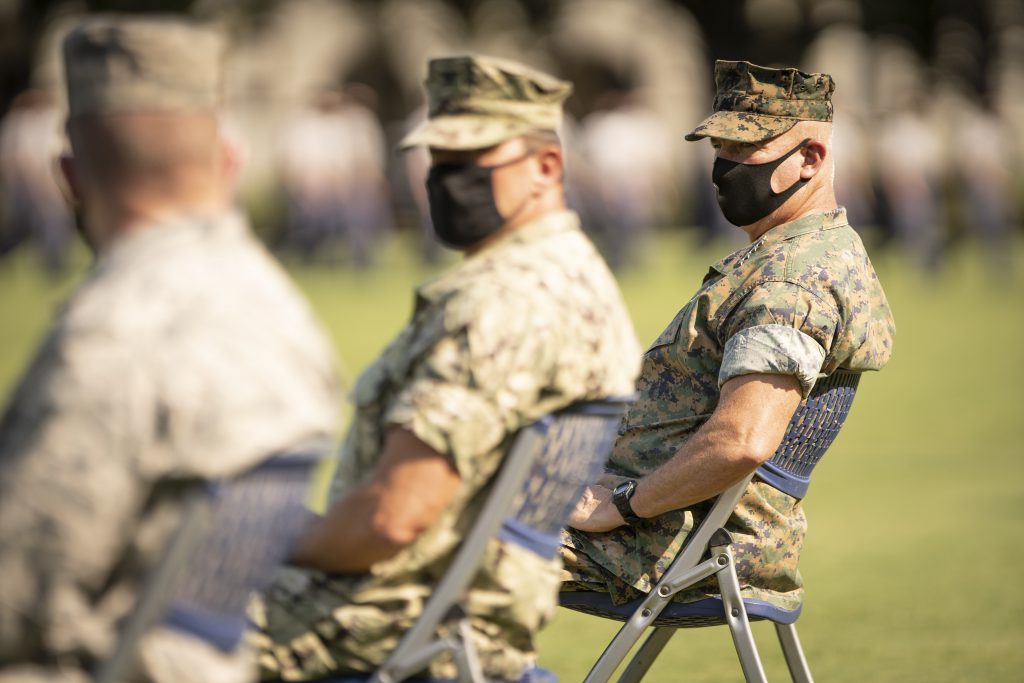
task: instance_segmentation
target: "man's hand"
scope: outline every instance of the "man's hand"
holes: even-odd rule
[[[605,532],[627,524],[612,501],[612,490],[595,484],[587,487],[571,514],[568,522],[569,526],[584,532]]]

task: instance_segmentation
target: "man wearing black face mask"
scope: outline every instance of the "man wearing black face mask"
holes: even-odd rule
[[[369,672],[383,663],[447,567],[464,531],[476,516],[515,432],[539,417],[575,401],[632,392],[639,359],[637,340],[614,278],[564,203],[562,151],[555,131],[571,84],[508,61],[469,56],[432,60],[426,85],[430,100],[430,118],[403,141],[403,146],[428,145],[432,161],[427,186],[433,223],[440,239],[466,256],[455,268],[418,288],[412,319],[355,385],[356,411],[332,489],[330,510],[297,551],[293,560],[310,568],[291,571],[266,596],[261,661],[266,677],[305,681],[341,672]],[[558,566],[509,543],[495,541],[465,603],[473,626],[472,640],[488,680],[520,680],[535,662],[535,634],[554,612]],[[439,658],[428,665],[432,677],[451,680],[457,673],[450,659]]]
[[[751,244],[712,265],[699,289],[645,354],[638,383],[639,399],[629,410],[604,476],[584,494],[563,537],[564,589],[609,592],[619,602],[648,593],[677,554],[680,542],[702,519],[710,499],[758,469],[730,522],[743,597],[767,602],[785,611],[799,608],[804,593],[797,566],[806,524],[800,500],[775,488],[761,466],[777,450],[792,415],[819,378],[840,370],[859,372],[881,369],[891,356],[894,330],[891,311],[862,243],[834,198],[831,150],[832,78],[826,74],[807,74],[794,69],[768,69],[745,62],[717,62],[715,112],[685,138],[691,142],[708,136],[717,153],[712,173],[723,215],[749,235]],[[675,599],[687,603],[708,596],[702,587],[681,591]]]

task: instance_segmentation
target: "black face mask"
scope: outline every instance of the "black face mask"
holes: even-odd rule
[[[492,176],[494,170],[521,162],[531,155],[527,154],[515,159],[493,166],[479,166],[475,164],[436,164],[431,167],[426,182],[433,228],[438,238],[447,245],[456,248],[467,248],[496,232],[507,222],[507,217],[502,216],[496,206],[493,189]]]
[[[746,164],[718,158],[714,162],[712,180],[717,189],[717,200],[726,220],[737,226],[750,225],[765,217],[781,206],[810,179],[800,178],[788,188],[777,194],[771,189],[771,178],[775,170],[788,158],[806,145],[810,138],[804,140],[791,150],[775,160],[759,164]]]

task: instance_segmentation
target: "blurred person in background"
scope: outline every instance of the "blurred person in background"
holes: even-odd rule
[[[920,265],[933,272],[939,267],[944,245],[942,199],[940,193],[943,170],[943,155],[942,144],[926,113],[925,95],[913,101],[904,101],[897,110],[880,119],[877,133],[873,138],[875,145],[874,155],[879,191],[885,210],[882,216],[893,238],[910,251]]]
[[[2,205],[4,212],[0,226],[0,257],[28,239],[37,246],[45,268],[52,274],[62,273],[73,230],[73,222],[57,183],[55,161],[61,150],[60,111],[49,92],[41,89],[30,89],[19,94],[13,102],[0,130],[0,179],[3,191]]]
[[[515,63],[487,57],[462,56],[431,60],[428,73],[429,118],[403,140],[403,147],[428,146],[432,160],[426,184],[433,226],[440,240],[465,254],[460,264],[417,289],[413,318],[359,379],[353,392],[357,410],[340,458],[328,513],[296,551],[294,562],[308,568],[285,571],[253,615],[264,626],[257,638],[263,677],[306,681],[346,672],[371,672],[385,662],[450,564],[461,537],[479,511],[517,430],[544,415],[576,401],[632,392],[639,354],[638,342],[616,282],[564,201],[563,154],[556,132],[571,84]],[[473,642],[488,680],[520,681],[536,663],[536,633],[553,616],[559,579],[557,559],[546,561],[512,543],[493,539],[467,599]],[[429,675],[449,680],[458,676],[451,658],[439,658],[429,664]]]
[[[436,264],[440,258],[442,245],[435,233],[432,223],[426,183],[431,163],[429,151],[424,147],[414,147],[403,151],[399,164],[408,194],[416,208],[420,221],[419,256],[425,264]],[[414,110],[402,123],[403,137],[420,126],[427,117],[427,108],[425,104]]]
[[[389,195],[385,178],[386,149],[382,130],[374,112],[367,104],[375,96],[367,86],[353,84],[341,91],[324,90],[284,128],[280,157],[283,181],[288,203],[288,215],[284,245],[309,259],[319,255],[334,263],[339,257],[339,249],[343,249],[357,268],[371,265],[373,248],[390,223]]]
[[[881,369],[891,357],[894,325],[888,303],[861,241],[834,198],[831,144],[833,81],[829,75],[760,67],[746,62],[716,62],[714,113],[685,138],[690,141],[710,138],[716,157],[711,172],[722,214],[749,237],[750,244],[712,265],[696,293],[644,355],[638,387],[639,398],[627,412],[604,476],[586,491],[563,534],[564,589],[606,592],[618,603],[641,597],[652,589],[708,508],[706,502],[752,472],[774,454],[795,411],[820,378],[841,369],[858,372]],[[791,611],[802,603],[803,590],[798,563],[806,527],[801,501],[754,477],[729,523],[738,552],[736,564],[744,595]],[[685,602],[707,597],[708,583],[681,592],[676,599]]]
[[[68,301],[13,394],[0,427],[0,682],[83,681],[112,652],[120,621],[133,610],[141,582],[153,568],[178,521],[188,481],[219,479],[248,471],[280,451],[324,444],[332,438],[339,410],[331,349],[306,303],[229,204],[235,162],[218,129],[221,41],[215,34],[177,19],[108,16],[88,19],[68,35],[63,45],[69,108],[67,126],[72,156],[61,157],[61,167],[77,205],[82,233],[96,258],[84,281]],[[169,628],[156,628],[144,636],[138,654],[145,680],[241,682],[255,676],[255,662],[243,646],[228,652]]]
[[[654,113],[642,105],[636,92],[631,90],[610,90],[602,96],[598,109],[583,120],[581,140],[590,169],[596,195],[591,197],[591,215],[598,222],[593,228],[609,264],[616,270],[633,262],[638,258],[637,252],[651,231],[656,216],[664,215],[667,201],[665,185],[672,177],[671,157],[667,153],[670,147],[664,127]]]
[[[960,193],[964,225],[968,232],[980,239],[995,269],[994,277],[1005,279],[1011,277],[1013,265],[1012,235],[1018,223],[1012,200],[1012,160],[1008,151],[1009,132],[985,101],[981,106],[965,100],[957,134],[952,137],[953,153],[952,184]]]

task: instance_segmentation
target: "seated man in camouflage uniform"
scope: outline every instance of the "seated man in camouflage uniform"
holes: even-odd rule
[[[97,260],[63,310],[12,397],[0,427],[0,681],[80,681],[111,652],[119,620],[134,608],[141,580],[149,573],[178,520],[184,481],[226,477],[250,470],[279,451],[318,443],[328,448],[339,412],[332,350],[303,299],[230,206],[235,164],[217,129],[221,41],[211,33],[175,20],[106,17],[90,19],[64,40],[69,112],[67,127],[73,156],[60,160],[85,223],[81,226]],[[243,681],[255,675],[255,659],[242,648],[226,657],[209,645],[168,629],[156,629],[142,640],[140,655],[147,678],[160,681]]]
[[[333,503],[322,524],[297,552],[296,561],[317,569],[288,572],[266,596],[261,661],[265,676],[305,681],[336,672],[369,672],[380,666],[419,613],[450,561],[456,546],[478,512],[516,431],[539,417],[576,401],[632,392],[639,356],[635,334],[615,281],[564,201],[562,151],[555,132],[570,84],[513,63],[482,57],[455,57],[431,61],[426,85],[430,100],[430,119],[406,138],[403,146],[428,145],[433,161],[427,184],[434,227],[442,241],[464,252],[465,258],[452,270],[418,288],[411,321],[358,380],[354,395],[357,411],[344,447],[332,494]],[[474,640],[488,678],[516,681],[535,661],[535,634],[553,613],[559,581],[557,561],[547,562],[513,544],[494,540],[467,599]],[[437,659],[428,673],[451,679],[457,674],[450,659]]]
[[[711,265],[700,288],[643,356],[638,400],[629,410],[603,477],[584,494],[563,536],[566,589],[608,591],[617,604],[647,594],[676,556],[687,535],[703,519],[712,498],[772,457],[794,412],[819,377],[838,370],[879,370],[890,358],[895,327],[887,301],[861,241],[834,198],[831,135],[833,81],[830,76],[721,60],[716,66],[715,112],[685,139],[710,138],[717,155],[712,173],[724,216],[748,234],[752,244]],[[806,526],[802,503],[755,477],[728,523],[736,541],[736,564],[744,595],[790,611],[802,603],[803,588],[797,566]],[[678,594],[683,603],[706,597],[705,584]]]

